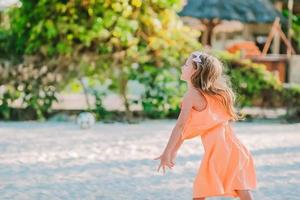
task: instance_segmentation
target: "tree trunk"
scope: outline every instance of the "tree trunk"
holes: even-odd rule
[[[123,99],[124,104],[125,108],[125,120],[128,122],[132,120],[132,113],[130,109],[130,104],[127,97],[127,90],[128,78],[126,72],[125,74],[122,68],[121,69],[120,86],[120,93]]]
[[[201,20],[201,24],[202,22],[206,27],[205,37],[204,44],[205,45],[211,46],[212,42],[212,37],[213,31],[216,26],[221,23],[221,21],[217,19],[215,20]]]
[[[91,108],[91,106],[88,95],[88,91],[87,87],[84,83],[83,78],[80,76],[79,80],[83,88],[85,99],[88,109],[89,112]]]

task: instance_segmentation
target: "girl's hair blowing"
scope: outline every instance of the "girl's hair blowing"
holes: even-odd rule
[[[234,93],[232,89],[230,80],[227,75],[223,71],[223,65],[220,60],[213,56],[202,52],[196,51],[191,54],[192,65],[196,71],[191,78],[191,82],[193,86],[197,89],[199,89],[209,95],[216,95],[218,98],[227,109],[228,113],[232,118],[231,119],[235,121],[243,119],[243,116],[237,113],[234,106],[236,98]]]

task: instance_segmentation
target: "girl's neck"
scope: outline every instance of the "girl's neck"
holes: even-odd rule
[[[187,81],[187,84],[188,90],[194,88],[195,88],[193,84],[192,85],[191,81]],[[199,88],[198,89],[199,91]]]
[[[187,83],[188,89],[194,88],[193,87],[193,86],[191,82],[192,81],[187,81]]]

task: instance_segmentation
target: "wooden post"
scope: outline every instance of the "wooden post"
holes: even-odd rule
[[[216,26],[222,22],[218,19],[214,19],[212,20],[202,20],[202,22],[206,27],[205,40],[204,45],[208,45],[211,46],[211,43],[213,31]]]
[[[290,44],[291,42],[291,37],[292,21],[293,9],[294,1],[292,0],[288,0],[288,8],[289,12],[288,17],[288,40]]]
[[[272,40],[273,39],[276,32],[279,33],[280,36],[287,48],[287,53],[288,57],[290,57],[292,53],[296,53],[294,49],[289,41],[282,30],[279,21],[281,20],[277,16],[272,26],[271,30],[269,34],[265,45],[263,49],[262,55],[266,55],[268,50],[270,47]]]
[[[267,53],[268,49],[269,49],[273,38],[275,34],[276,28],[274,28],[278,25],[276,24],[279,24],[279,18],[276,18],[274,22],[273,23],[272,27],[267,39],[263,49],[262,54],[263,55],[265,56]]]

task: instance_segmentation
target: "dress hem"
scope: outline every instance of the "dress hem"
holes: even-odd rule
[[[234,193],[220,193],[216,194],[213,194],[204,196],[200,196],[196,197],[193,196],[193,200],[195,198],[201,198],[216,197],[230,197],[235,198],[239,196],[237,195],[232,194]],[[252,188],[241,188],[235,189],[232,191],[237,190],[251,190],[251,191],[255,189],[256,187]]]

